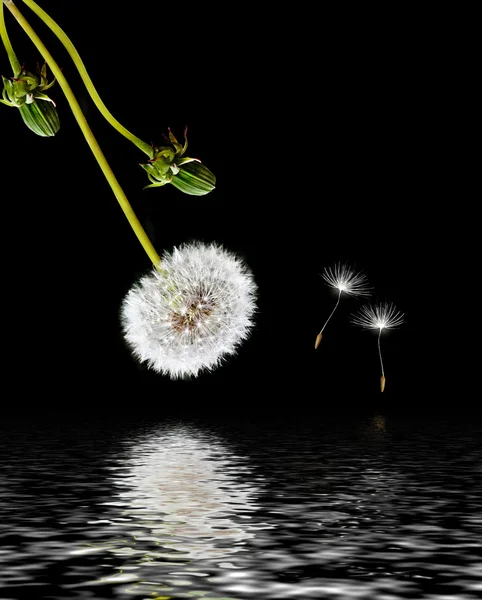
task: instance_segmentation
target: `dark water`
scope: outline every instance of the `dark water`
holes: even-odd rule
[[[378,414],[348,421],[341,417],[304,423],[231,423],[173,420],[132,424],[84,421],[63,424],[3,423],[0,427],[0,599],[194,599],[210,600],[308,598],[419,599],[474,599],[482,596],[482,427],[475,423],[391,418]]]

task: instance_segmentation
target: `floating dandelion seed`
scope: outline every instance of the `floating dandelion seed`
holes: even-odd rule
[[[333,267],[325,268],[323,272],[322,276],[329,286],[338,290],[338,297],[335,306],[318,335],[315,342],[315,350],[319,345],[322,338],[323,331],[338,306],[342,292],[354,296],[370,296],[370,290],[366,275],[361,272],[357,273],[346,264],[338,263]]]
[[[404,314],[397,310],[393,304],[388,302],[372,305],[363,305],[358,312],[351,319],[352,323],[365,329],[379,329],[378,340],[378,349],[382,373],[380,381],[381,393],[385,388],[385,379],[383,363],[380,344],[381,333],[383,329],[392,329],[397,327],[404,322]]]

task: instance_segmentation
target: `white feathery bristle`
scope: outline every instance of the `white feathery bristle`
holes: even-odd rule
[[[365,274],[361,272],[357,272],[351,268],[347,263],[338,263],[331,267],[325,268],[323,272],[322,276],[329,286],[334,288],[349,295],[356,296],[369,296],[371,292],[371,288],[368,284],[368,280]]]
[[[405,321],[404,314],[396,309],[395,304],[388,302],[373,305],[369,304],[362,306],[357,313],[352,316],[352,323],[366,329],[392,329],[398,327]]]
[[[251,272],[241,259],[218,244],[206,244],[197,242],[183,245],[163,255],[159,268],[144,276],[129,290],[121,305],[121,320],[124,336],[134,355],[152,369],[173,379],[198,375],[205,370],[211,370],[219,366],[227,356],[235,354],[240,343],[247,339],[254,325],[253,317],[256,311],[256,286]]]

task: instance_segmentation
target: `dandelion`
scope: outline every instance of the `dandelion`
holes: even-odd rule
[[[322,276],[329,286],[339,291],[336,304],[318,335],[315,342],[315,350],[319,346],[325,328],[339,304],[342,292],[354,296],[367,296],[371,294],[366,275],[361,272],[356,272],[346,264],[338,263],[333,267],[325,268],[323,272]]]
[[[125,339],[137,358],[159,373],[168,375],[173,379],[189,376],[196,376],[203,370],[211,370],[220,365],[226,357],[235,353],[240,343],[248,337],[254,324],[256,285],[250,271],[238,257],[217,244],[190,243],[174,249],[171,254],[165,252],[159,267],[140,279],[127,294],[121,306],[121,321]]]
[[[392,303],[385,302],[380,304],[370,305],[370,304],[362,306],[358,313],[352,316],[352,323],[365,329],[379,329],[378,340],[378,349],[382,374],[380,380],[381,392],[384,392],[386,382],[381,351],[380,342],[381,333],[383,329],[392,329],[397,327],[404,322],[404,314],[397,310]]]
[[[57,124],[54,113],[38,107],[55,106],[44,93],[52,84],[47,81],[46,66],[41,68],[37,77],[23,70],[13,51],[5,27],[3,12],[4,4],[36,47],[49,67],[65,96],[77,123],[130,225],[153,265],[153,272],[140,279],[127,294],[121,305],[121,321],[126,341],[136,356],[157,372],[169,375],[173,378],[198,375],[202,370],[211,370],[236,351],[240,343],[248,337],[254,324],[256,286],[249,268],[238,258],[218,245],[188,244],[165,254],[162,261],[128,201],[84,115],[78,101],[60,68],[41,40],[12,0],[0,0],[0,40],[7,51],[14,74],[11,80],[3,79],[2,103],[19,108],[26,123],[40,135],[52,135]],[[216,178],[199,160],[186,157],[187,141],[185,134],[183,145],[171,133],[162,147],[148,145],[125,129],[106,109],[87,75],[79,55],[63,31],[33,0],[23,0],[59,38],[68,51],[98,109],[113,127],[149,156],[148,176],[154,186],[170,183],[186,194],[203,195],[214,189]]]

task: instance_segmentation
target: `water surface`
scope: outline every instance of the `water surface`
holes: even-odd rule
[[[81,419],[76,423],[3,423],[0,428],[0,599],[182,599],[225,600],[302,598],[433,599],[474,600],[482,595],[482,428],[478,423],[401,419],[375,414],[349,420],[339,417],[303,422],[247,422],[170,419],[127,424]]]

